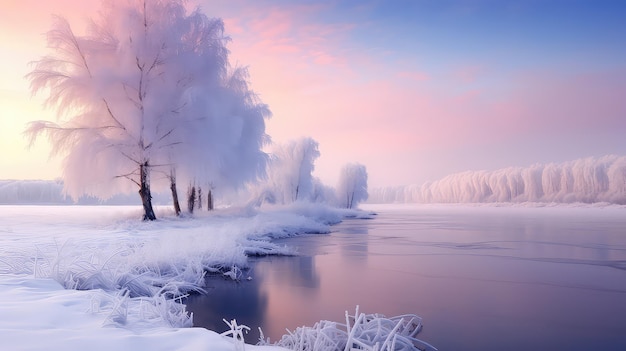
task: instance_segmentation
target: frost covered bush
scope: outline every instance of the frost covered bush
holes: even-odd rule
[[[368,196],[367,183],[368,177],[365,165],[355,163],[351,163],[344,166],[341,171],[339,182],[336,192],[337,192],[337,200],[340,206],[348,209],[357,207],[359,203],[367,200]]]
[[[270,160],[267,167],[267,178],[257,186],[257,204],[267,203],[274,204],[287,204],[299,201],[310,201],[316,196],[321,196],[318,190],[316,194],[316,183],[313,177],[312,173],[314,169],[314,162],[320,155],[317,142],[311,138],[307,137],[281,144],[274,144],[270,154]]]

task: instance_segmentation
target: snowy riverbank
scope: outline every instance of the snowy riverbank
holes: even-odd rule
[[[135,349],[168,350],[198,349],[229,350],[237,347],[228,339],[201,328],[182,328],[192,326],[192,318],[176,298],[193,291],[202,291],[205,271],[221,272],[235,278],[246,278],[239,269],[247,266],[247,255],[294,254],[290,248],[272,243],[271,239],[305,233],[328,233],[330,224],[337,223],[344,216],[363,215],[359,212],[334,209],[317,205],[298,204],[290,207],[269,207],[262,210],[251,208],[230,209],[198,214],[193,218],[177,218],[169,214],[169,209],[161,209],[160,220],[153,222],[140,222],[140,208],[131,207],[43,206],[0,206],[0,309],[3,317],[0,323],[0,338],[9,350],[35,350],[57,348],[68,350],[90,350]],[[253,345],[258,340],[245,340]]]
[[[223,337],[216,333],[202,328],[180,328],[158,327],[152,325],[151,317],[159,317],[140,307],[136,310],[128,309],[129,313],[141,313],[123,327],[118,327],[118,322],[111,318],[113,310],[127,308],[128,306],[118,305],[121,301],[111,294],[100,290],[83,291],[67,290],[51,279],[38,279],[23,275],[18,276],[1,274],[0,279],[0,308],[2,315],[0,322],[0,337],[5,350],[100,350],[106,351],[115,350],[221,350],[228,351],[237,349],[236,345],[228,338]],[[282,350],[277,347],[263,347],[246,345],[246,350]]]

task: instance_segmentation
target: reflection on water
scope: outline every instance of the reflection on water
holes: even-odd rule
[[[239,285],[230,280],[220,277],[210,277],[208,291],[207,295],[195,295],[186,302],[189,310],[194,312],[193,320],[195,326],[202,326],[215,331],[226,331],[226,325],[221,319],[231,320],[236,319],[238,324],[255,325],[262,325],[266,317],[267,305],[267,297],[264,293],[259,291],[259,284],[263,281],[260,279],[252,284]]]
[[[420,337],[442,350],[527,349],[626,350],[626,209],[505,208],[405,207],[392,208],[383,206],[376,210],[379,214],[375,220],[348,220],[336,226],[330,235],[308,235],[284,241],[288,245],[297,246],[301,256],[254,258],[249,274],[253,280],[236,283],[210,277],[208,295],[191,298],[187,306],[194,312],[194,324],[217,330],[225,330],[222,318],[235,319],[254,328],[261,326],[265,334],[275,340],[289,329],[312,324],[321,319],[342,321],[344,310],[353,311],[358,304],[363,312],[376,312],[391,315],[414,313],[424,317],[425,328]],[[246,340],[253,342],[259,337],[255,333]]]

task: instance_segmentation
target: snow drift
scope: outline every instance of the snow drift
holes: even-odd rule
[[[513,167],[490,171],[470,171],[449,175],[439,180],[421,185],[413,185],[396,187],[378,188],[370,191],[369,203],[481,203],[504,202],[541,202],[572,203],[576,202],[589,203],[604,202],[616,204],[626,204],[626,156],[609,155],[597,158],[585,158],[563,163],[537,164],[525,168]]]

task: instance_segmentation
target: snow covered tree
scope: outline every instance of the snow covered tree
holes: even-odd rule
[[[314,168],[314,162],[320,155],[317,142],[311,138],[307,137],[281,144],[277,144],[273,147],[267,173],[268,178],[261,196],[265,197],[265,201],[280,203],[290,203],[300,200],[310,200],[314,190],[314,179],[312,175]]]
[[[351,163],[344,166],[341,171],[339,182],[337,189],[337,198],[340,203],[340,206],[348,208],[355,208],[361,202],[367,200],[368,196],[367,185],[367,181],[368,177],[365,165],[355,163]]]
[[[330,186],[323,184],[319,178],[313,178],[313,190],[311,196],[311,201],[315,203],[320,203],[335,204],[337,203],[336,196],[336,192],[334,188]]]
[[[256,182],[260,175],[264,174],[268,157],[261,149],[271,140],[265,133],[265,119],[271,115],[267,105],[263,104],[249,87],[247,68],[238,67],[226,73],[224,78],[216,81],[214,77],[195,77],[206,83],[195,85],[186,92],[185,99],[186,108],[194,118],[185,128],[185,143],[180,147],[183,151],[176,159],[177,168],[183,176],[199,185],[211,189],[219,187],[221,193],[236,189],[247,182]]]
[[[187,181],[197,176],[226,179],[231,183],[241,183],[256,176],[264,168],[266,155],[260,149],[268,141],[263,122],[270,112],[248,88],[245,68],[230,70],[222,20],[209,18],[198,10],[188,14],[181,0],[131,0],[126,2],[105,2],[100,18],[92,21],[87,35],[77,35],[64,18],[56,18],[53,28],[48,33],[48,43],[53,53],[36,62],[35,68],[28,76],[34,93],[43,90],[49,93],[46,104],[57,109],[57,122],[41,121],[32,123],[27,130],[32,142],[39,134],[46,133],[52,143],[52,155],[64,155],[63,172],[65,192],[75,199],[84,194],[106,198],[118,192],[129,192],[129,184],[138,186],[146,220],[156,219],[151,202],[151,174],[156,170],[170,181],[170,189],[178,212],[176,181],[177,174]]]

